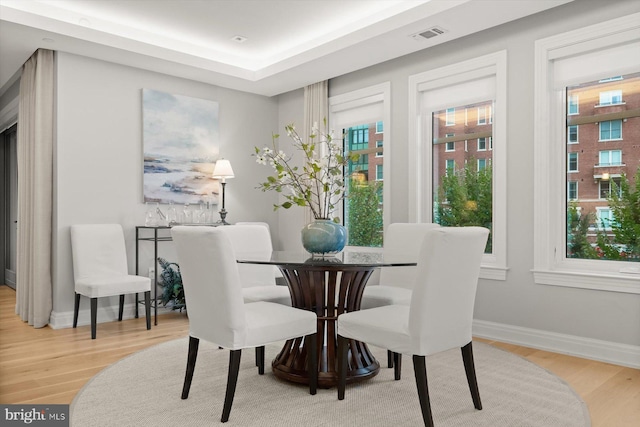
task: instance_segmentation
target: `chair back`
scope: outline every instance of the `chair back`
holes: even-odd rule
[[[266,223],[260,224],[254,223],[252,224],[241,224],[221,226],[221,231],[227,235],[231,242],[234,254],[236,259],[244,254],[263,254],[267,257],[270,257],[272,250],[272,243],[269,229]],[[242,287],[269,286],[276,286],[274,267],[269,265],[245,264],[238,264],[238,268]]]
[[[242,345],[246,336],[246,322],[243,299],[237,265],[230,240],[221,229],[228,226],[215,227],[197,226],[177,226],[170,229],[175,246],[180,267],[189,319],[190,335],[195,338],[204,339],[224,347],[235,348]]]
[[[472,336],[471,331],[475,298],[480,269],[489,230],[481,227],[441,227],[429,231],[423,241],[419,257],[417,278],[412,294],[409,319],[409,330],[416,355],[429,355],[452,348],[464,346],[471,341]]]
[[[124,236],[121,224],[81,224],[70,227],[74,277],[75,282],[86,279],[103,277],[124,276],[128,275],[128,269]]]
[[[425,235],[430,230],[440,226],[434,223],[393,223],[388,226],[384,238],[383,255],[386,257],[392,257],[395,255],[401,255],[403,259],[414,262],[417,262],[421,245]],[[405,288],[411,290],[416,280],[417,267],[412,266],[410,267],[400,267],[382,268],[380,272],[379,285],[392,286]]]

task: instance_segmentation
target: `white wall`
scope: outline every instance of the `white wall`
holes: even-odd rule
[[[231,222],[244,221],[266,221],[277,231],[278,219],[271,207],[276,196],[254,189],[266,175],[252,156],[254,145],[263,146],[271,142],[271,134],[278,126],[278,99],[232,90],[65,53],[57,53],[57,106],[54,187],[54,220],[53,319],[66,325],[73,310],[73,278],[69,231],[71,224],[112,222],[122,224],[126,235],[130,273],[135,270],[135,226],[144,224],[144,208],[142,190],[142,88],[150,88],[170,93],[213,100],[219,102],[220,155],[231,161],[236,177],[228,181],[226,196],[227,220]],[[146,274],[153,255],[152,243],[142,243],[141,248],[141,273]],[[161,256],[172,257],[172,245],[160,243]],[[102,309],[110,304],[117,306],[116,298],[99,302]],[[85,300],[83,308],[89,307]],[[88,321],[81,317],[81,323]]]
[[[392,149],[392,196],[390,204],[392,222],[408,221],[407,165],[408,157],[408,79],[410,75],[503,50],[508,52],[508,255],[508,273],[506,281],[481,280],[476,301],[476,334],[489,336],[539,347],[548,347],[598,358],[606,358],[606,347],[622,353],[636,364],[640,367],[640,295],[546,286],[534,284],[531,270],[533,266],[533,121],[534,101],[533,96],[534,40],[640,11],[640,2],[629,0],[601,2],[579,0],[539,14],[337,78],[330,80],[330,97],[387,81],[391,81],[392,105],[392,134],[385,138],[385,149]]]

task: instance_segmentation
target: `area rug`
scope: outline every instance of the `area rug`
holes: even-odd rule
[[[219,424],[224,400],[229,353],[205,342],[200,342],[200,350],[189,398],[185,401],[180,398],[186,364],[188,339],[182,338],[146,349],[117,362],[99,373],[78,393],[70,408],[71,425],[75,427],[175,426],[186,427],[199,427]],[[518,356],[483,343],[473,343],[476,369],[483,409],[475,411],[467,384],[460,351],[456,349],[427,357],[427,372],[434,422],[436,426],[511,427],[585,427],[591,425],[586,405],[566,383],[546,370]],[[319,389],[317,395],[311,397],[306,386],[292,384],[278,379],[267,368],[263,376],[258,376],[253,350],[244,350],[236,391],[228,426],[299,426],[303,427],[380,426],[423,426],[410,355],[403,358],[402,379],[394,382],[392,369],[382,367],[379,374],[370,380],[347,386],[345,400],[338,402],[336,389]],[[266,347],[265,360],[271,360],[282,346],[271,345]],[[386,366],[386,350],[370,347],[376,358]]]

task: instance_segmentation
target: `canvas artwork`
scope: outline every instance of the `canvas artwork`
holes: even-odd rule
[[[211,177],[219,151],[218,102],[173,94],[143,88],[143,154],[144,158],[143,191],[145,202],[173,203],[177,204],[218,203],[219,182]]]

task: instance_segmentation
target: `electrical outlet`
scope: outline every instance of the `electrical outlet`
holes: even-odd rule
[[[155,268],[153,267],[149,267],[148,276],[151,280],[154,280],[155,278]]]

